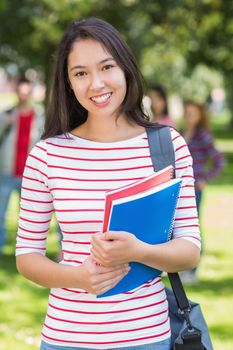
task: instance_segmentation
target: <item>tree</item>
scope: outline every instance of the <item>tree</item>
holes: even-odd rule
[[[187,90],[186,85],[196,67],[201,64],[206,65],[218,71],[224,76],[229,98],[229,105],[233,108],[233,84],[232,80],[233,62],[232,56],[233,48],[233,25],[232,10],[233,2],[229,0],[126,0],[43,0],[39,1],[35,0],[8,1],[0,0],[0,19],[1,23],[0,46],[0,64],[6,64],[13,61],[22,72],[31,67],[38,69],[43,73],[47,85],[53,65],[53,55],[64,30],[71,20],[94,16],[99,17],[110,22],[121,32],[136,56],[141,66],[147,82],[151,82],[157,77],[173,89],[182,93]]]
[[[0,61],[3,65],[9,62],[15,62],[22,72],[29,67],[39,67],[47,74],[51,68],[52,64],[52,57],[62,34],[67,25],[71,20],[94,16],[99,17],[108,21],[118,28],[133,50],[139,60],[144,48],[151,46],[154,41],[154,35],[151,29],[154,22],[159,25],[168,21],[168,14],[172,4],[180,2],[173,0],[159,1],[133,0],[115,0],[113,3],[108,0],[60,0],[59,2],[55,0],[22,0],[19,2],[16,0],[2,2],[2,10],[0,14],[0,18],[2,25],[2,29],[0,39],[1,50],[0,51]]]
[[[186,9],[190,12],[189,21],[190,25],[189,29],[190,33],[190,41],[187,50],[186,57],[189,67],[192,68],[201,63],[213,68],[221,72],[224,78],[228,99],[228,104],[232,113],[231,125],[233,128],[233,2],[229,0],[211,0],[193,2],[193,1],[186,0],[184,1]]]

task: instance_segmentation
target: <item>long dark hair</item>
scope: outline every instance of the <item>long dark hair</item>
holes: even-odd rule
[[[87,111],[79,102],[76,98],[69,84],[67,68],[67,59],[74,43],[80,40],[90,38],[97,41],[103,45],[116,61],[125,74],[127,89],[126,95],[121,107],[121,112],[125,113],[127,117],[139,125],[146,127],[158,125],[150,122],[148,116],[144,113],[142,105],[143,94],[142,79],[141,74],[138,68],[134,57],[131,51],[116,29],[108,23],[98,18],[89,18],[79,21],[73,21],[67,29],[61,42],[58,48],[55,65],[51,89],[46,116],[45,129],[42,138],[50,137],[59,134],[66,133],[85,122],[87,118]]]

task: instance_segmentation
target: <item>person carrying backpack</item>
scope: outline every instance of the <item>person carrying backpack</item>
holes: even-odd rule
[[[175,156],[175,175],[183,180],[174,223],[173,239],[162,245],[149,245],[139,240],[130,232],[101,232],[104,214],[105,192],[131,183],[152,174],[154,170],[147,137],[146,128],[161,128],[160,124],[150,123],[142,108],[143,92],[140,73],[130,49],[115,28],[105,21],[95,18],[83,20],[72,22],[65,33],[57,52],[52,88],[43,137],[30,153],[25,167],[21,199],[21,207],[16,249],[17,268],[22,275],[42,286],[51,288],[47,313],[42,332],[41,350],[108,349],[127,349],[135,350],[146,349],[169,350],[171,335],[166,292],[160,275],[135,289],[113,296],[96,298],[117,284],[129,271],[129,262],[137,261],[163,271],[173,272],[192,268],[198,263],[200,255],[200,238],[193,182],[192,160],[185,141],[177,131],[171,128],[171,133]],[[46,242],[51,216],[55,211],[63,236],[62,242],[63,260],[58,263],[46,257]]]

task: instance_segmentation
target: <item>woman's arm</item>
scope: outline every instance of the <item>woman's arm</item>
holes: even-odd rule
[[[197,246],[190,242],[184,239],[175,239],[163,244],[153,246],[143,243],[139,250],[138,262],[140,262],[149,266],[154,267],[162,271],[170,272],[174,272],[191,269],[195,267],[198,263],[200,258],[200,250]]]
[[[150,245],[139,240],[131,233],[119,231],[109,231],[104,234],[101,233],[93,235],[92,240],[92,254],[97,262],[105,266],[113,266],[133,261],[142,263],[160,270],[168,272],[174,272],[193,268],[197,265],[200,257],[200,249],[194,244],[185,239],[180,238],[178,239],[174,239],[164,244]]]
[[[112,288],[128,273],[129,269],[128,264],[124,264],[113,267],[105,267],[97,265],[90,256],[84,261],[85,262],[78,267],[59,264],[38,253],[33,253],[29,254],[24,254],[16,257],[17,270],[26,278],[40,285],[51,288],[79,288],[96,295],[101,294]]]
[[[32,281],[36,283],[45,287],[55,287],[53,288],[62,287],[70,287],[73,283],[73,287],[78,284],[80,284],[81,278],[81,274],[77,272],[81,269],[77,268],[59,264],[42,255],[38,253],[32,253],[30,254],[24,254],[16,256],[16,265],[18,270],[23,276]]]
[[[17,236],[16,251],[16,261],[19,272],[32,281],[46,287],[63,288],[61,287],[81,288],[93,294],[100,294],[112,288],[126,274],[128,270],[127,266],[118,266],[114,268],[106,268],[99,266],[89,257],[79,266],[70,266],[53,262],[45,256],[47,236],[52,214],[54,210],[52,193],[49,190],[46,143],[42,141],[33,148],[30,153],[25,168],[21,196],[21,203],[19,224]]]

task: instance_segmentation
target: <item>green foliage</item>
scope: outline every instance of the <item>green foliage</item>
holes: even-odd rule
[[[233,85],[232,81],[233,65],[233,2],[222,0],[155,0],[62,0],[58,1],[54,0],[18,0],[7,1],[1,0],[0,5],[0,19],[1,23],[0,46],[0,63],[6,65],[13,62],[23,71],[30,67],[42,70],[47,85],[53,65],[53,56],[63,32],[71,20],[95,16],[111,22],[123,35],[139,61],[147,83],[161,82],[168,88],[169,92],[175,92],[187,97],[193,96],[204,101],[212,88],[224,84],[219,74],[223,76],[225,85],[228,92],[228,103],[233,111]]]

